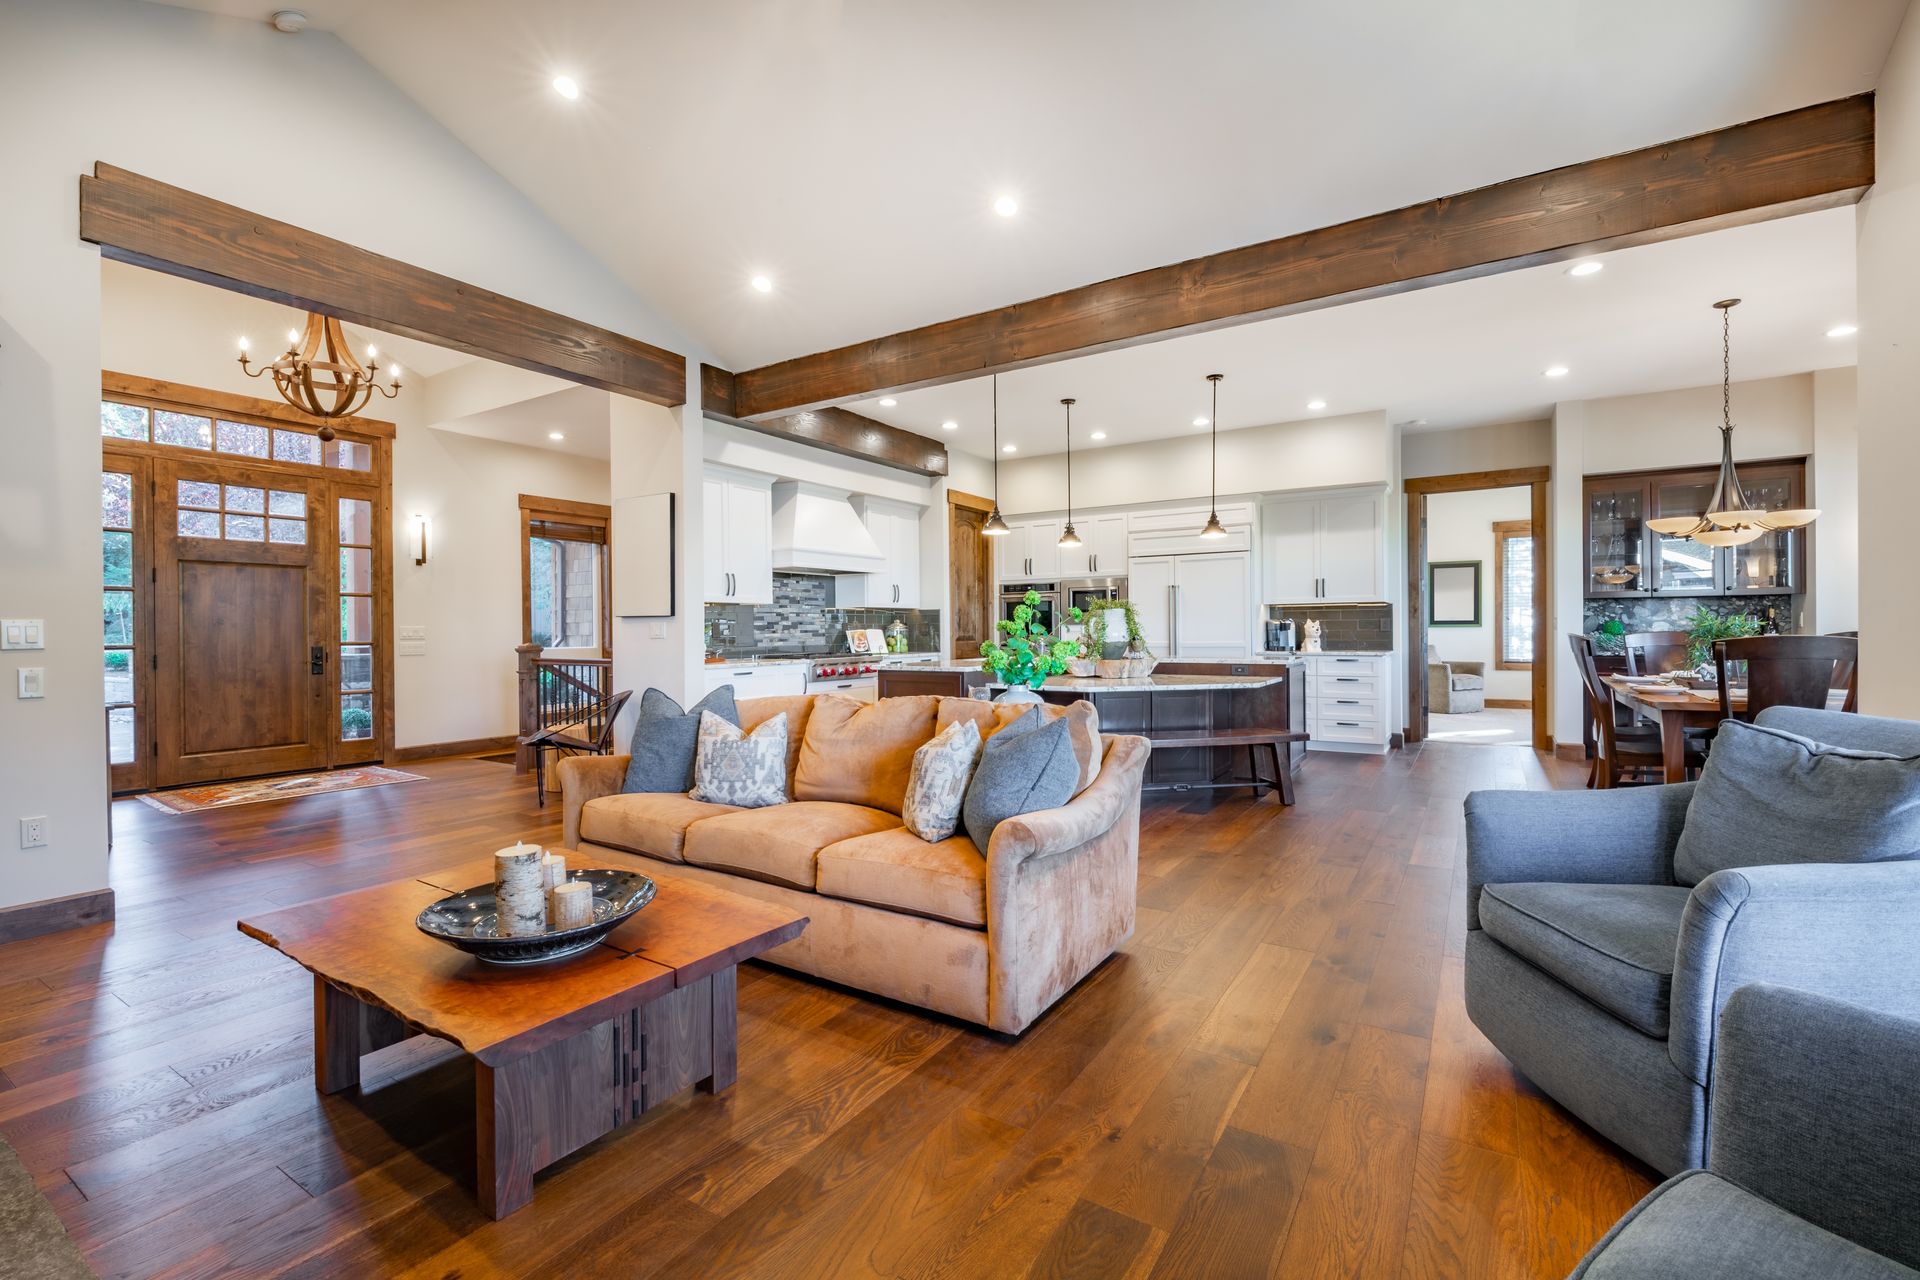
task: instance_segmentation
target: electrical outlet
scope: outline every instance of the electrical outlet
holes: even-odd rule
[[[47,841],[48,818],[44,816],[24,817],[20,819],[20,848],[25,849],[46,847]]]

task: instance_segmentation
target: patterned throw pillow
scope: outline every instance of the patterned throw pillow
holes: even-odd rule
[[[946,839],[958,829],[963,801],[983,744],[979,729],[973,721],[957,721],[915,751],[902,809],[903,822],[908,831],[932,844]]]
[[[750,735],[710,711],[701,713],[695,767],[695,784],[689,796],[697,801],[749,808],[786,804],[787,717],[783,712],[759,724]]]

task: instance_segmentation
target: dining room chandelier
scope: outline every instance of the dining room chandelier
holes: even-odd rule
[[[250,378],[271,374],[276,388],[288,403],[305,414],[324,420],[317,434],[324,441],[332,441],[335,433],[326,420],[350,417],[363,408],[376,391],[390,400],[401,390],[398,364],[389,365],[387,385],[378,382],[377,347],[368,344],[366,365],[353,355],[337,318],[309,312],[304,335],[289,329],[287,350],[276,360],[257,369],[249,361],[247,338],[240,339],[239,363]]]
[[[1664,536],[1686,538],[1711,547],[1733,547],[1753,542],[1767,533],[1806,527],[1822,513],[1816,508],[1769,510],[1754,507],[1740,483],[1734,463],[1732,445],[1733,427],[1730,411],[1730,311],[1742,301],[1735,297],[1713,303],[1723,317],[1723,392],[1722,455],[1718,478],[1704,514],[1648,519],[1647,527]]]

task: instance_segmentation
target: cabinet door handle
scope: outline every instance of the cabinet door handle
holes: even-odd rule
[[[1359,705],[1358,700],[1346,699],[1336,699],[1335,701],[1337,705]]]
[[[1350,683],[1355,683],[1359,682],[1359,678],[1355,677],[1335,677],[1335,682]]]
[[[1169,651],[1171,656],[1178,656],[1179,652],[1177,624],[1177,585],[1169,585]]]
[[[743,671],[735,671],[730,674],[735,677],[750,677],[755,673],[751,670],[745,670]]]

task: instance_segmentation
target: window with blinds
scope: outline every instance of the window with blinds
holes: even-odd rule
[[[1497,669],[1530,668],[1533,660],[1535,629],[1533,602],[1535,566],[1531,521],[1498,521],[1493,526],[1496,542],[1495,616]]]

